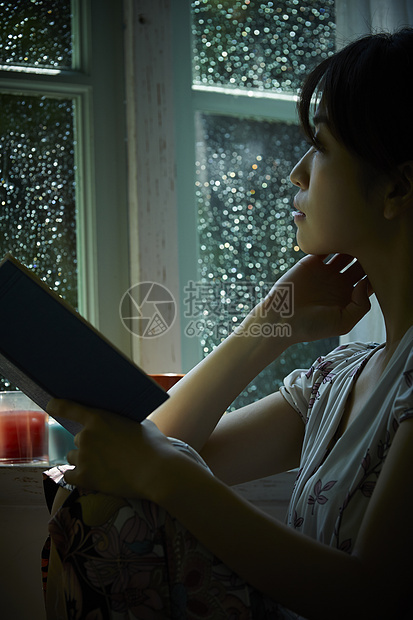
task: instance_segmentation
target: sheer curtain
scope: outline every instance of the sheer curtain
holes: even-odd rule
[[[382,30],[391,31],[407,25],[413,25],[413,4],[412,0],[336,0],[337,45],[339,47],[343,46],[353,39],[368,33]]]
[[[354,39],[372,32],[383,31],[391,32],[407,25],[413,26],[413,0],[336,0],[337,48],[341,48]],[[381,342],[385,340],[385,331],[384,324],[377,300],[373,295],[371,310],[350,333],[341,338],[341,342],[351,342],[356,340]],[[386,86],[391,88],[390,84]]]

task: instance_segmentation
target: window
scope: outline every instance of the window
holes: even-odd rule
[[[72,99],[9,93],[0,93],[2,131],[0,136],[1,150],[1,206],[0,219],[2,231],[0,243],[2,257],[7,251],[16,256],[50,283],[54,289],[76,307],[78,303],[77,277],[74,140],[74,107]]]
[[[124,91],[123,74],[118,68],[123,66],[123,21],[122,4],[109,1],[71,0],[17,0],[13,3],[1,1],[0,38],[0,254],[11,253],[34,271],[127,353],[130,349],[129,337],[120,324],[118,307],[121,296],[128,287],[128,242]]]
[[[185,214],[192,208],[197,240],[196,252],[192,256],[183,248],[181,260],[182,283],[193,282],[189,295],[183,296],[183,359],[205,355],[222,340],[245,314],[268,290],[280,275],[302,256],[295,239],[295,228],[291,215],[292,199],[296,192],[289,180],[289,172],[307,148],[300,133],[295,112],[297,93],[304,75],[317,63],[335,50],[335,23],[334,0],[317,3],[309,1],[258,2],[254,0],[224,1],[198,0],[191,3],[190,25],[192,36],[191,96],[191,115],[186,107],[185,122],[194,119],[193,138],[195,146],[195,195]],[[274,390],[289,371],[298,366],[310,365],[316,357],[337,345],[338,338],[325,342],[295,345],[258,377],[236,401],[236,407]]]
[[[403,1],[377,0],[362,4],[357,0],[269,2],[214,0],[196,3],[185,0],[140,0],[124,0],[127,11],[126,27],[130,79],[128,101],[134,107],[128,137],[129,169],[136,172],[130,177],[131,249],[132,283],[150,281],[162,283],[173,293],[179,307],[178,318],[166,335],[150,340],[133,338],[134,358],[149,372],[186,371],[197,363],[213,337],[206,332],[209,323],[202,317],[199,326],[188,316],[192,301],[191,282],[203,284],[201,276],[213,272],[209,255],[219,249],[219,223],[216,218],[218,196],[224,192],[234,199],[232,190],[236,190],[236,208],[240,206],[240,176],[230,177],[223,169],[224,158],[218,143],[218,138],[230,148],[223,128],[225,123],[246,127],[272,126],[271,140],[279,141],[284,134],[283,149],[278,152],[280,161],[290,158],[291,164],[303,150],[291,143],[284,129],[293,132],[297,129],[295,113],[295,72],[301,79],[305,64],[359,36],[375,30],[392,30],[411,22],[411,12]],[[384,340],[383,322],[375,303],[372,310],[343,340]],[[225,229],[233,238],[223,240],[224,249],[234,260],[235,274],[244,275],[235,262],[239,257],[239,245],[244,233],[233,234],[231,227],[244,226],[247,221],[229,210]],[[264,171],[263,160],[249,163],[257,181],[275,186],[275,175]],[[280,253],[286,267],[296,254],[292,237],[286,236],[285,251]],[[242,25],[242,15],[250,17],[258,9],[259,27],[253,27],[251,22]],[[311,356],[297,354],[291,359],[292,366],[304,364]],[[247,164],[246,144],[231,150]],[[282,63],[274,63],[265,51],[271,45]],[[246,49],[234,53],[231,37],[236,43],[243,39]],[[277,186],[288,192],[288,163],[283,173],[285,183]],[[285,361],[282,368],[271,374],[279,379],[290,365]],[[209,181],[210,204],[201,197]],[[263,189],[276,196],[277,192],[267,187],[260,190],[260,201],[265,200]],[[212,239],[216,249],[210,251],[204,239]],[[205,24],[192,24],[194,12]],[[219,11],[220,23],[213,24],[214,11]],[[235,181],[233,186],[221,178],[224,174]],[[192,28],[200,42],[194,44]],[[211,124],[218,129],[216,135],[210,131]],[[271,19],[274,25],[268,26],[265,19]],[[209,167],[216,168],[211,177]],[[224,274],[220,265],[220,280]]]

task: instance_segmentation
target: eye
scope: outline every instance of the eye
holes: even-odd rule
[[[317,134],[315,134],[312,141],[312,146],[315,150],[320,152],[324,152],[325,148],[323,144],[320,140]]]
[[[317,135],[312,136],[314,137],[308,139],[307,141],[308,149],[314,153],[318,152],[322,152],[325,151],[324,146],[318,138]]]

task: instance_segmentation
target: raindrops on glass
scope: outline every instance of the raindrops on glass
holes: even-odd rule
[[[196,116],[196,191],[199,243],[199,272],[203,289],[214,298],[201,317],[207,327],[200,336],[203,354],[207,355],[266,293],[271,285],[303,255],[296,243],[296,231],[292,216],[293,198],[297,190],[289,180],[290,171],[307,149],[298,125],[236,116],[231,117],[198,112]],[[292,1],[274,2],[198,0],[192,3],[193,53],[193,81],[196,86],[267,90],[273,93],[297,94],[305,75],[320,61],[335,51],[335,26],[334,1]],[[320,355],[327,352],[338,344],[337,338],[319,342],[294,345],[256,379],[234,403],[233,407],[239,407],[278,388],[284,376],[297,367],[308,367]]]
[[[73,102],[69,100],[32,96],[0,94],[0,256],[10,253],[33,271],[73,306],[77,308],[77,267],[74,145],[73,118]]]
[[[19,94],[3,91],[0,96],[0,255],[11,254],[32,270],[75,308],[78,304],[78,288],[76,231],[77,221],[75,198],[75,161],[74,102],[71,98],[46,96],[24,93]],[[12,2],[0,2],[0,64],[28,75],[45,70],[69,70],[72,66],[72,20],[70,0],[16,0]],[[0,389],[12,388],[7,380],[0,378]]]
[[[285,0],[281,1],[231,0],[197,0],[192,3],[193,59],[194,84],[208,86],[222,86],[236,88],[270,90],[274,92],[297,92],[304,77],[313,66],[335,51],[335,0]]]
[[[71,69],[72,64],[72,39],[71,16],[71,0],[16,0],[12,2],[0,2],[0,64],[36,68]]]

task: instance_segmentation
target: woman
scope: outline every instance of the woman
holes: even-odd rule
[[[378,34],[359,40],[323,62],[306,80],[299,104],[301,122],[310,142],[309,150],[291,172],[291,181],[298,189],[294,205],[298,244],[308,255],[276,283],[268,297],[247,316],[242,325],[170,391],[171,398],[151,415],[151,420],[139,425],[105,412],[95,412],[71,403],[51,401],[49,411],[81,422],[85,427],[76,439],[78,448],[67,456],[74,468],[65,473],[66,482],[77,487],[70,495],[62,488],[57,494],[50,527],[52,546],[47,602],[49,617],[95,617],[110,618],[114,611],[140,618],[270,618],[399,618],[411,611],[407,565],[413,551],[413,535],[409,517],[413,512],[413,354],[413,132],[408,79],[413,70],[413,30],[407,29],[391,35]],[[225,417],[223,411],[254,376],[293,343],[346,334],[369,309],[369,294],[375,290],[386,325],[386,342],[381,345],[355,343],[340,347],[306,369],[290,373],[280,391]],[[299,470],[285,526],[239,498],[228,485],[295,468]],[[291,336],[269,337],[264,325],[282,322],[273,302],[280,284],[294,284],[294,316],[290,318]],[[178,437],[199,452],[213,473],[172,446],[165,436]],[[97,600],[87,606],[85,591]]]

